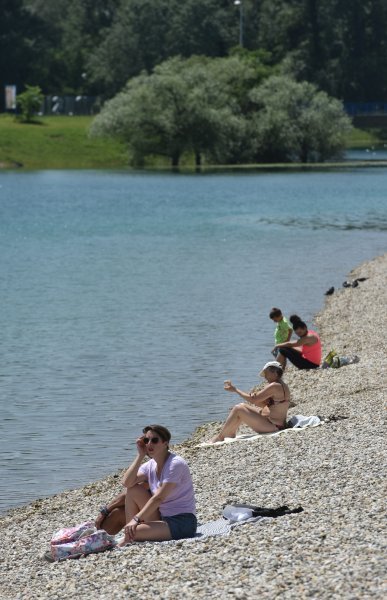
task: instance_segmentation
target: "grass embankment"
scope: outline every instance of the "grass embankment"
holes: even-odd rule
[[[36,123],[26,124],[16,121],[13,115],[0,114],[0,167],[6,167],[11,168],[21,166],[28,169],[70,169],[121,168],[128,165],[128,151],[123,143],[113,139],[89,138],[87,133],[94,117],[88,116],[77,117],[61,116],[41,117]],[[348,138],[347,148],[366,147],[381,143],[386,140],[385,132],[378,130],[369,131],[354,129]],[[157,168],[170,168],[170,162],[164,157],[154,157],[146,162],[146,167]],[[186,168],[194,167],[193,157],[183,157],[181,167]],[[281,165],[262,165],[262,167],[279,168]],[[245,169],[259,166],[257,165],[245,165]],[[301,165],[282,165],[287,167],[298,167]]]
[[[353,128],[347,139],[347,148],[362,148],[369,147],[373,145],[379,145],[387,141],[387,130],[375,129],[370,129],[368,130]]]
[[[0,118],[0,165],[11,168],[21,166],[28,169],[59,169],[112,168],[123,167],[128,164],[128,154],[124,144],[112,139],[88,138],[88,130],[93,118],[86,116],[78,117],[58,116],[42,117],[35,123],[27,124],[16,121],[14,116],[3,114]]]

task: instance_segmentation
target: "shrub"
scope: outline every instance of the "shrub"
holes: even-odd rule
[[[22,93],[17,96],[17,106],[20,111],[21,115],[21,120],[24,122],[32,122],[34,116],[40,108],[44,98],[41,88],[38,86],[32,86],[26,85],[26,90]]]

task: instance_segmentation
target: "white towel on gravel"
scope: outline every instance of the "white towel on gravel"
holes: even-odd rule
[[[228,519],[223,518],[200,525],[198,525],[196,534],[194,539],[197,538],[203,538],[216,535],[222,535],[230,533],[231,530],[238,526],[248,523],[255,523],[262,522],[262,523],[271,519],[270,517],[257,516],[242,520],[238,522],[231,523]]]
[[[233,438],[225,438],[225,440],[213,443],[205,442],[200,443],[197,447],[209,447],[222,445],[240,441],[252,441],[266,437],[271,437],[280,435],[289,432],[298,431],[302,431],[308,427],[315,427],[324,423],[318,416],[310,416],[296,415],[288,419],[291,427],[289,428],[271,433],[263,433],[241,434]]]
[[[228,535],[234,528],[247,523],[252,523],[265,522],[272,519],[269,517],[256,516],[258,517],[251,517],[238,522],[232,523],[227,519],[223,518],[199,525],[198,524],[196,535],[192,538],[187,538],[183,541],[194,541],[218,535]],[[171,543],[170,541],[165,543]]]

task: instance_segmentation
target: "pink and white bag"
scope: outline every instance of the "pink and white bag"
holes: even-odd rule
[[[55,561],[59,561],[70,558],[77,558],[84,555],[101,552],[113,548],[117,543],[114,536],[110,535],[104,530],[97,530],[92,522],[86,522],[74,527],[68,528],[63,528],[54,534],[51,540],[51,558]]]
[[[51,541],[51,545],[56,545],[70,542],[78,540],[82,536],[90,534],[96,531],[96,528],[93,521],[87,521],[72,527],[66,527],[59,530],[53,534]]]

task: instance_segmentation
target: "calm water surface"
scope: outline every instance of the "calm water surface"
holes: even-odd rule
[[[274,328],[267,315],[272,305],[280,306],[286,314],[297,312],[308,321],[322,306],[326,289],[341,285],[351,267],[386,251],[387,209],[387,168],[317,173],[180,175],[119,172],[0,172],[0,296],[1,300],[0,431],[0,511],[93,480],[127,464],[133,458],[134,441],[142,425],[159,421],[172,429],[174,441],[184,440],[199,423],[222,419],[233,400],[222,389],[223,379],[230,377],[247,389],[257,381],[257,370],[270,356]]]

